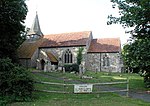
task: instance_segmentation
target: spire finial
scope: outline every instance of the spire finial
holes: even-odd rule
[[[36,1],[36,13],[37,15],[38,6]]]

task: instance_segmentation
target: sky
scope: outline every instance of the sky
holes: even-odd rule
[[[108,15],[113,14],[114,16],[118,16],[118,10],[112,8],[112,3],[108,0],[27,0],[26,3],[28,7],[28,11],[27,16],[25,22],[26,27],[30,28],[32,25],[37,10],[41,29],[44,35],[51,34],[63,33],[72,32],[88,31],[92,31],[93,37],[94,38],[114,38],[119,37],[122,45],[126,43],[128,38],[129,38],[129,35],[125,34],[126,29],[125,29],[120,25],[107,25],[108,18],[107,20]]]

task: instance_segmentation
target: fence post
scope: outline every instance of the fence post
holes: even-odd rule
[[[128,68],[128,72],[127,76],[128,74],[127,79],[127,91],[126,96],[129,97],[129,66]]]
[[[66,81],[65,80],[66,80],[64,76],[63,80],[64,80],[64,87],[63,85],[64,89],[64,95],[66,91],[66,84],[65,86]]]
[[[129,97],[129,78],[127,78],[127,91],[126,96]]]

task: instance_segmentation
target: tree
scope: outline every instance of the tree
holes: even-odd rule
[[[118,23],[123,25],[123,27],[134,27],[134,30],[130,31],[130,32],[133,36],[134,37],[138,39],[147,38],[149,38],[150,36],[150,1],[148,0],[111,0],[112,3],[113,1],[113,8],[114,8],[118,7],[119,11],[119,17],[114,17],[111,15],[108,16],[109,19],[108,24],[112,24],[113,23],[118,24]]]
[[[1,75],[0,80],[0,97],[4,98],[8,98],[4,101],[6,102],[9,101],[7,102],[20,101],[27,101],[32,99],[32,93],[34,90],[34,84],[33,86],[34,80],[33,81],[32,76],[30,72],[24,68],[22,67],[18,67],[18,66],[13,64],[10,59],[6,58],[7,59],[0,59],[0,77]],[[0,104],[3,106],[5,105]]]
[[[140,71],[145,71],[149,72],[150,66],[150,48],[149,50],[150,46],[150,42],[149,39],[140,39],[136,40],[132,43],[130,43],[124,46],[122,54],[123,54],[123,57],[125,65],[133,69],[135,69],[139,71],[142,70]]]
[[[83,59],[82,54],[82,53],[84,49],[83,48],[79,48],[77,54],[77,64],[80,65],[82,61],[82,57]]]
[[[114,17],[111,15],[108,16],[109,19],[108,24],[122,24],[122,25],[124,28],[129,27],[133,27],[134,29],[128,32],[132,35],[132,41],[128,44],[124,46],[123,51],[123,56],[125,65],[133,69],[135,68],[139,71],[146,72],[146,76],[145,78],[147,83],[147,80],[150,88],[150,61],[149,63],[150,57],[150,0],[111,0],[112,3],[113,1],[113,8],[114,8],[118,7],[119,11],[119,17]]]
[[[123,53],[122,51],[125,66],[126,66],[133,70],[133,72],[140,72],[140,74],[144,77],[144,81],[146,85],[146,87],[150,87],[150,60],[149,62],[150,58],[150,40],[148,39],[138,39],[136,40],[132,43],[125,45],[123,49]]]
[[[16,51],[18,47],[22,42],[22,38],[21,35],[24,31],[24,27],[25,28],[23,24],[27,14],[27,5],[25,4],[25,0],[0,0],[0,45],[0,58],[4,58],[8,57],[12,59],[14,63],[15,60],[16,62]]]

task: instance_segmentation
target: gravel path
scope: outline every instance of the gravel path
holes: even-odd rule
[[[146,102],[150,102],[150,92],[146,92],[145,90],[145,92],[133,91],[129,91],[129,97],[131,98],[140,99]],[[97,86],[98,89],[107,91],[114,90],[118,90],[121,88],[118,88],[110,86]],[[60,78],[50,75],[43,74],[36,72],[32,72],[35,74],[36,74],[47,77],[48,78],[50,78],[58,80],[64,80],[64,78]],[[75,80],[65,79],[66,82],[81,83],[85,83],[80,81]],[[126,92],[117,92],[118,94],[122,96],[126,96]]]

